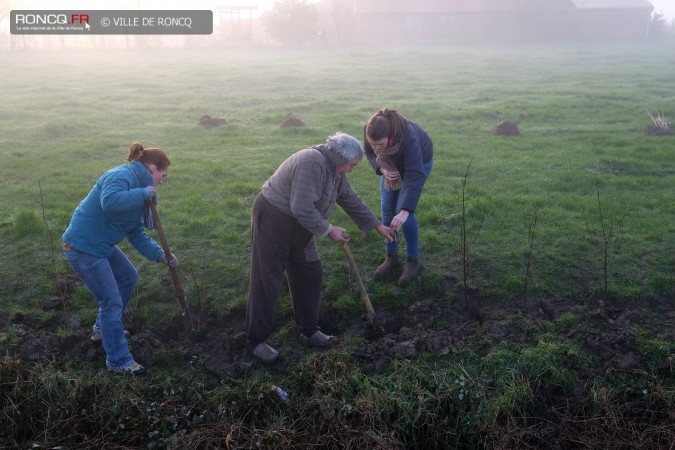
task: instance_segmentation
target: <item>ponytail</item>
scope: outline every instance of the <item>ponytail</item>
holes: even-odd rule
[[[144,151],[144,149],[141,143],[136,141],[133,141],[129,149],[129,153],[127,159],[127,161],[131,162],[139,160]]]
[[[127,161],[131,162],[135,161],[139,161],[147,166],[153,164],[162,169],[167,169],[170,165],[170,161],[164,150],[157,148],[152,148],[144,149],[143,145],[138,141],[134,141],[130,146]]]

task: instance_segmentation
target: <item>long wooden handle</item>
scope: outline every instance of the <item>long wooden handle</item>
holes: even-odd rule
[[[153,200],[150,200],[149,203],[153,218],[153,224],[158,234],[165,254],[168,262],[172,259],[169,246],[163,229],[156,206]],[[179,280],[177,269],[174,267],[169,266],[169,267],[173,282],[177,292],[180,304],[184,314],[190,322],[190,328],[192,327],[191,320],[191,316],[188,308],[186,296]]]
[[[359,287],[360,293],[366,309],[368,317],[372,320],[375,316],[375,312],[369,297],[362,279],[359,272],[352,254],[347,242],[344,242],[342,245],[344,251],[347,257],[350,267],[356,278]]]

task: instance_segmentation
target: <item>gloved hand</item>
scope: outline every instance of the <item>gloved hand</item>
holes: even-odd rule
[[[156,198],[157,194],[156,189],[154,186],[150,185],[151,186],[147,186],[146,189],[148,191],[150,200],[151,199]]]
[[[167,259],[166,252],[159,257],[158,262],[162,263],[172,268],[177,268],[178,266],[178,261],[175,255],[171,254],[171,260],[167,261]]]

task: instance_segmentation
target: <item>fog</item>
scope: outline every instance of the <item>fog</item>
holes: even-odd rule
[[[669,21],[675,20],[675,2],[672,0],[652,0],[650,1],[654,8],[654,12],[664,15]]]
[[[136,11],[141,10],[213,10],[213,32],[181,37],[181,33],[150,35],[146,33],[92,33],[100,36],[11,35],[9,11],[17,9],[46,10],[89,10],[92,2],[81,0],[8,0],[0,4],[0,49],[42,48],[47,49],[82,48],[144,48],[163,47],[196,48],[235,45],[311,47],[424,45],[481,44],[495,45],[529,43],[563,43],[579,41],[638,41],[675,36],[675,1],[669,0],[616,0],[614,9],[602,9],[597,6],[613,2],[595,2],[591,0],[564,0],[544,2],[535,0],[513,1],[485,0],[480,2],[460,1],[389,0],[385,2],[341,0],[311,0],[303,2],[315,8],[317,15],[312,20],[300,19],[286,21],[281,30],[272,31],[260,18],[267,12],[271,12],[278,3],[274,0],[194,0],[190,2],[171,0],[101,0],[96,3],[96,10]],[[656,30],[649,25],[653,12],[663,17],[663,26]]]

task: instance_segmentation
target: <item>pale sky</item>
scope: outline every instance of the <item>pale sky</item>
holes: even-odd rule
[[[222,6],[257,6],[256,12],[260,14],[273,5],[274,0],[97,0],[95,9],[213,9],[213,5]],[[11,9],[92,9],[92,0],[0,0],[0,4],[4,3],[11,5]],[[669,24],[675,17],[675,0],[649,0],[654,7],[654,11],[662,14],[667,18]],[[318,0],[308,0],[312,3]]]
[[[650,0],[650,1],[654,7],[654,12],[662,14],[668,18],[670,23],[675,17],[675,0]]]
[[[261,13],[273,5],[274,0],[193,0],[188,2],[185,0],[142,0],[143,3],[156,3],[158,7],[148,8],[149,9],[200,9],[201,6],[205,9],[210,9],[213,4],[221,6],[252,5],[257,6],[257,11]],[[675,0],[649,0],[654,7],[654,12],[661,13],[670,20],[675,19]],[[313,3],[318,0],[309,0],[309,3]]]

